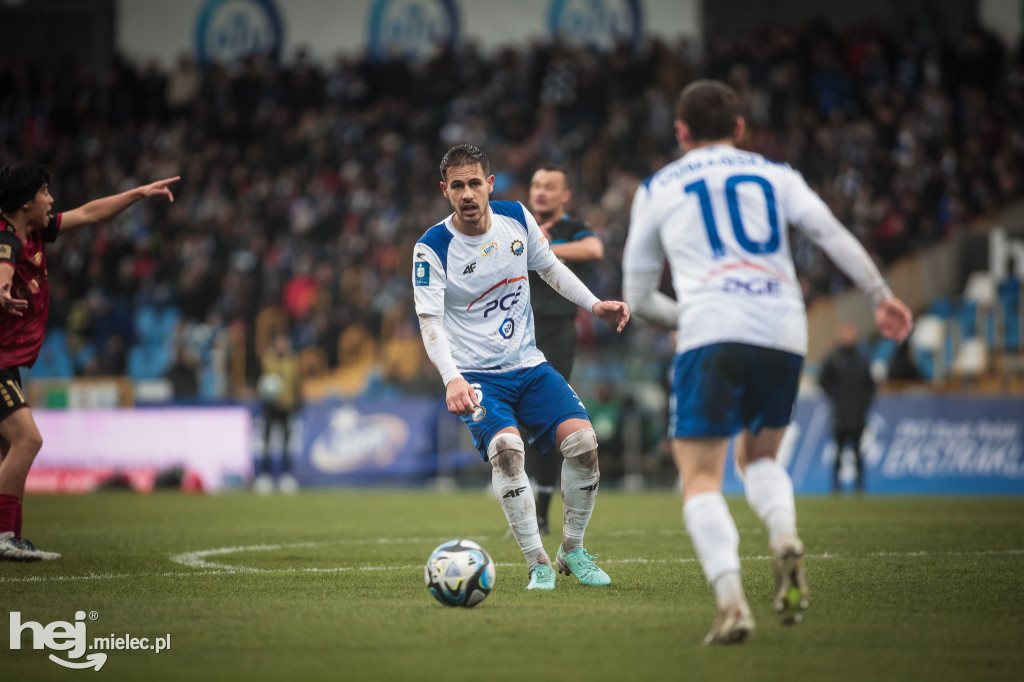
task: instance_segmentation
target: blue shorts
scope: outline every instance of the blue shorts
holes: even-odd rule
[[[670,407],[669,438],[701,437],[730,437],[745,429],[757,434],[762,428],[780,428],[790,424],[804,357],[788,352],[740,343],[719,343],[698,348],[676,355],[673,368],[673,385]]]
[[[499,374],[472,372],[462,374],[476,391],[481,407],[474,414],[460,416],[472,435],[474,445],[486,462],[488,445],[493,437],[503,429],[523,424],[530,442],[541,454],[546,455],[555,447],[555,432],[558,425],[570,418],[590,419],[580,399],[562,376],[548,362],[536,366]]]

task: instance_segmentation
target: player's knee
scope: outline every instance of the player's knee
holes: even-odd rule
[[[494,468],[498,469],[505,475],[511,477],[517,476],[524,471],[525,445],[522,439],[518,434],[502,433],[493,438],[488,447],[488,460]]]
[[[596,434],[593,428],[585,428],[574,432],[565,437],[560,445],[560,451],[565,459],[576,459],[578,465],[593,468],[597,468],[597,450],[598,444]]]

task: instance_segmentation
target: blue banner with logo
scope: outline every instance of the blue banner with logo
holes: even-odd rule
[[[873,406],[861,441],[867,492],[887,494],[1024,494],[1024,399],[917,396],[887,396],[878,398]],[[779,457],[789,471],[797,493],[811,494],[831,492],[833,467],[837,455],[828,400],[815,398],[798,400],[793,422],[783,441]],[[730,452],[724,484],[726,492],[741,493],[743,489]],[[848,486],[854,478],[853,453],[845,452],[842,459],[841,482]]]
[[[424,398],[406,398],[395,400],[359,400],[351,401],[333,400],[305,405],[302,415],[301,449],[294,461],[293,472],[300,485],[311,486],[388,484],[395,485],[422,483],[438,473],[438,433],[440,418],[452,419],[445,408],[443,400]],[[462,465],[465,458],[479,463],[479,454],[468,451],[456,461],[449,455],[448,465]]]

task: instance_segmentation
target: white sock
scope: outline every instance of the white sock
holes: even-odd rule
[[[489,460],[492,464],[492,488],[501,505],[513,534],[527,560],[529,571],[540,563],[551,563],[544,549],[537,521],[534,497],[529,479],[524,470],[524,461],[525,449],[521,437],[508,434],[502,434],[492,440],[488,452]]]
[[[583,546],[583,537],[593,513],[600,479],[596,449],[592,454],[563,459],[561,482],[563,505],[563,539],[562,546],[563,552],[567,553]]]
[[[724,498],[720,492],[712,491],[695,495],[683,504],[683,520],[706,576],[715,591],[718,605],[722,607],[733,604],[744,595],[740,578],[740,565],[738,553],[739,535]]]
[[[774,460],[765,458],[756,460],[747,466],[744,474],[746,497],[751,508],[765,524],[769,534],[769,542],[773,545],[780,534],[796,534],[796,519],[794,495],[792,482],[787,472]]]
[[[559,447],[564,458],[561,475],[561,487],[563,503],[563,531],[562,552],[567,553],[583,546],[583,537],[593,512],[600,479],[596,434],[592,428],[585,428],[574,432],[565,437]]]
[[[721,609],[734,605],[744,600],[745,598],[741,580],[741,574],[737,571],[730,571],[721,575],[713,584],[713,589],[715,593],[717,606]]]

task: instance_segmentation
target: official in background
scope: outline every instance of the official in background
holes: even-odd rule
[[[531,181],[529,200],[530,208],[553,252],[581,281],[585,281],[595,262],[604,257],[603,243],[585,223],[566,214],[565,209],[571,197],[565,170],[553,165],[545,165],[536,170]],[[531,270],[529,274],[537,347],[568,383],[571,377],[577,341],[575,322],[578,306],[552,289],[536,272]],[[527,469],[537,482],[537,515],[540,534],[549,535],[548,511],[551,499],[559,482],[562,460],[555,456],[542,457],[533,446],[527,445]]]
[[[270,444],[272,431],[276,424],[281,433],[282,455],[278,481],[280,491],[289,495],[298,491],[298,484],[291,472],[291,459],[289,445],[291,420],[300,405],[300,382],[298,360],[287,334],[277,333],[274,338],[272,347],[265,352],[262,358],[262,374],[258,382],[258,392],[264,406],[264,444],[259,473],[254,483],[256,493],[267,494],[273,490],[273,479]]]
[[[823,365],[819,380],[820,385],[831,401],[836,453],[833,474],[833,492],[841,492],[840,473],[843,450],[849,445],[855,455],[856,469],[856,490],[861,493],[865,489],[863,459],[860,445],[868,410],[875,396],[876,386],[871,374],[869,361],[859,353],[857,346],[858,338],[857,326],[850,322],[845,322],[840,327],[837,346],[828,356]]]

